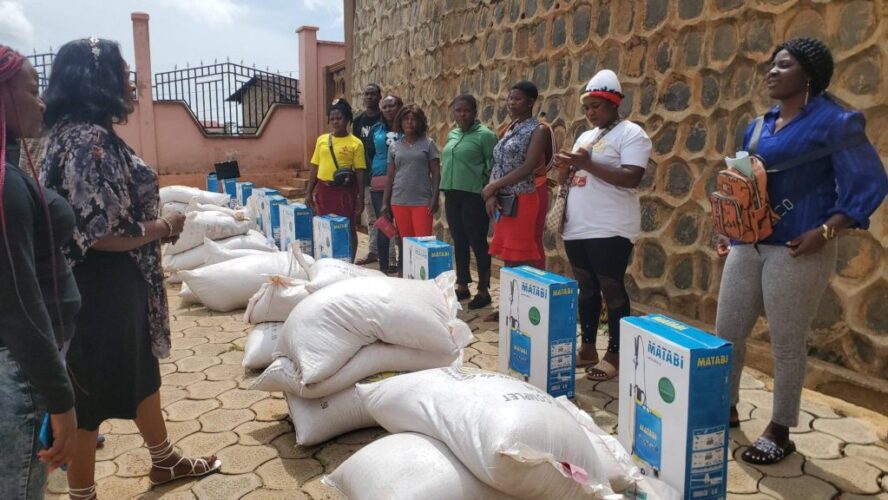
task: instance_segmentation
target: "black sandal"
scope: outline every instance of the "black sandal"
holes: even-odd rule
[[[464,290],[461,290],[457,289],[456,294],[456,296],[459,301],[463,301],[468,299],[471,297],[471,293],[468,289]]]
[[[795,452],[796,448],[794,442],[790,440],[785,447],[781,447],[775,443],[772,439],[761,436],[746,450],[742,453],[741,457],[745,462],[756,465],[770,465],[775,464],[781,461],[787,456]]]
[[[479,309],[484,307],[488,305],[492,302],[490,295],[484,295],[476,294],[474,298],[468,303],[468,308],[471,310]]]

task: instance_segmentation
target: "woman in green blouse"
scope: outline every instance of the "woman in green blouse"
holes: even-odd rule
[[[472,95],[462,94],[453,99],[452,110],[456,126],[449,132],[442,156],[441,189],[445,194],[445,213],[454,243],[457,277],[457,296],[461,301],[470,298],[468,285],[472,280],[470,269],[470,248],[474,251],[478,270],[478,292],[468,305],[469,309],[479,309],[491,303],[489,291],[491,262],[487,240],[489,220],[481,194],[483,188],[488,181],[493,163],[493,150],[498,138],[492,131],[477,120],[477,101]]]

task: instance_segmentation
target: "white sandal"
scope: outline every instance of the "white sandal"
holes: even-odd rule
[[[70,500],[96,500],[96,485],[94,484],[90,486],[85,488],[70,488],[69,486],[68,493]]]
[[[219,471],[223,462],[217,458],[211,464],[205,458],[199,458],[193,459],[180,456],[178,461],[173,466],[162,466],[157,464],[169,458],[176,453],[170,441],[166,438],[163,442],[153,447],[148,445],[148,447],[152,462],[152,468],[163,469],[169,471],[169,479],[157,482],[149,479],[151,488],[183,478],[196,477],[201,477]],[[191,470],[186,473],[177,475],[175,469],[184,461],[188,461],[191,466]],[[202,469],[201,471],[197,470],[199,465]]]

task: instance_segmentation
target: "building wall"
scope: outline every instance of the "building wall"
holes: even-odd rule
[[[274,104],[256,136],[232,137],[205,135],[187,106],[178,102],[154,102],[153,107],[158,160],[155,166],[161,174],[161,185],[179,184],[203,186],[207,172],[212,172],[214,163],[234,159],[238,160],[243,180],[272,186],[289,184],[299,168],[305,145],[302,111],[301,106]],[[141,123],[139,105],[135,104],[136,108],[126,124],[115,126],[117,133],[140,154],[139,129]]]
[[[763,81],[772,51],[778,42],[797,36],[815,36],[827,41],[837,62],[831,91],[844,103],[865,113],[870,137],[888,164],[888,77],[888,0],[657,0],[635,1],[599,0],[456,0],[415,2],[406,0],[356,0],[353,15],[354,32],[345,34],[352,50],[350,91],[355,102],[365,82],[379,81],[383,88],[423,107],[430,118],[432,136],[441,144],[450,125],[448,103],[457,93],[467,91],[480,98],[481,120],[494,128],[506,121],[505,94],[511,82],[533,79],[542,90],[538,107],[554,125],[560,143],[569,142],[588,127],[580,110],[579,89],[597,71],[606,67],[619,73],[626,96],[621,112],[643,126],[653,140],[654,152],[641,190],[644,232],[636,247],[627,280],[632,297],[637,303],[709,324],[714,322],[722,263],[711,248],[708,195],[723,157],[737,149],[748,121],[771,106]],[[870,232],[854,231],[841,235],[837,271],[815,319],[811,355],[876,381],[888,378],[888,209],[884,204],[873,218]],[[550,270],[569,272],[560,241],[547,234],[546,243]],[[759,340],[768,340],[764,321],[755,334]]]

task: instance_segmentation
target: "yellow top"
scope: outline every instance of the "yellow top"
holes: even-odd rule
[[[360,139],[350,134],[344,137],[333,136],[333,149],[336,155],[336,160],[340,168],[366,169],[366,163],[364,147]],[[317,140],[311,163],[318,166],[317,179],[325,181],[332,181],[336,166],[332,158],[328,140],[329,134],[322,134]]]

